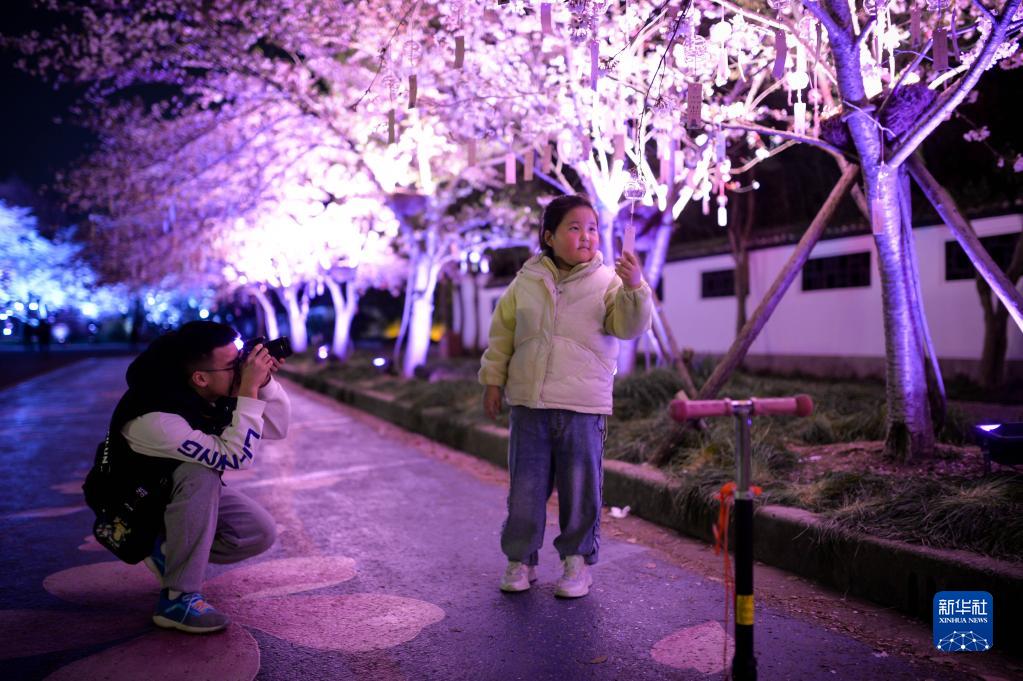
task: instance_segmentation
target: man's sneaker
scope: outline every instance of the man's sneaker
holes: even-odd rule
[[[535,566],[528,566],[523,563],[516,561],[509,561],[500,585],[501,590],[507,592],[520,592],[530,589],[530,582],[535,582],[537,579]]]
[[[558,580],[555,592],[556,596],[564,598],[575,598],[586,596],[592,583],[592,578],[588,567],[583,556],[577,555],[570,555],[563,560],[564,570],[562,577]]]
[[[177,598],[171,599],[167,589],[162,589],[156,611],[153,616],[153,622],[159,627],[176,629],[191,633],[209,633],[218,631],[225,628],[230,622],[228,617],[211,606],[200,593],[181,593]]]
[[[161,582],[165,572],[165,556],[163,551],[164,539],[161,535],[156,541],[151,555],[143,560],[144,563]]]

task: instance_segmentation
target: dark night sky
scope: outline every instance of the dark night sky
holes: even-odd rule
[[[53,182],[56,173],[70,166],[86,149],[91,139],[87,132],[67,123],[55,123],[54,119],[63,115],[75,97],[73,93],[60,91],[17,69],[13,64],[18,55],[0,49],[0,90],[4,104],[0,108],[0,148],[0,197],[14,203],[33,206],[44,223],[56,224],[65,220],[58,210],[59,200],[46,194],[45,188]],[[30,0],[4,0],[0,30],[6,35],[18,35],[34,26],[46,25],[46,18],[31,9]]]

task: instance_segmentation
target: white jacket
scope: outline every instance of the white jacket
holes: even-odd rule
[[[259,451],[259,441],[281,439],[286,436],[290,419],[290,401],[284,388],[273,378],[267,385],[259,390],[258,398],[239,397],[230,423],[219,436],[194,430],[183,417],[177,414],[154,412],[147,413],[126,423],[121,431],[131,448],[139,454],[201,464],[219,471],[244,469],[250,465]]]
[[[482,385],[504,386],[507,403],[539,409],[562,409],[591,414],[612,414],[613,379],[616,372],[619,347],[618,339],[634,339],[650,328],[652,310],[651,290],[645,282],[635,290],[627,290],[615,272],[603,264],[599,251],[590,262],[578,265],[560,278],[556,265],[548,256],[538,255],[527,261],[500,299],[492,317],[488,347],[482,358],[479,380]]]

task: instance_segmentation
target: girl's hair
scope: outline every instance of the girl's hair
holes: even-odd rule
[[[544,209],[539,235],[539,244],[542,252],[553,259],[553,249],[545,241],[546,232],[554,233],[566,214],[575,208],[584,207],[589,208],[597,217],[597,212],[593,205],[588,198],[580,194],[572,194],[555,197]]]

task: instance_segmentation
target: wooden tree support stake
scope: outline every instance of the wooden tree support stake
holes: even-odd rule
[[[914,156],[907,163],[907,167],[914,180],[958,241],[977,270],[995,293],[1007,310],[1019,328],[1023,331],[1023,297],[1006,275],[998,266],[984,248],[968,220],[962,215],[951,196],[928,171],[919,158]]]
[[[858,165],[850,164],[844,170],[838,181],[758,307],[736,338],[732,345],[698,393],[697,399],[710,399],[716,396],[744,357],[809,256],[839,204],[841,199],[853,184],[860,170]]]

